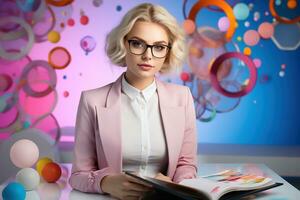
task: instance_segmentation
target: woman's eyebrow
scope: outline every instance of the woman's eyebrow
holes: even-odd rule
[[[148,44],[146,41],[141,38],[137,37],[138,36],[133,36],[131,39],[135,38],[139,40],[143,41],[143,42]],[[167,42],[162,40],[163,41],[157,41],[152,44],[162,43],[169,44]]]

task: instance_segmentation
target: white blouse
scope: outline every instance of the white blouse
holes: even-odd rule
[[[145,176],[153,177],[160,172],[164,173],[166,171],[168,162],[167,155],[167,149],[158,102],[155,79],[148,87],[141,91],[128,83],[123,74],[122,81],[121,108],[122,142],[123,170],[130,170],[135,171]]]

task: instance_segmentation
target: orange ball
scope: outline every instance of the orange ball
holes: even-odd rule
[[[42,172],[42,176],[46,182],[47,181],[49,183],[55,183],[61,176],[62,172],[60,167],[57,163],[51,162],[52,163],[48,163],[43,167]]]

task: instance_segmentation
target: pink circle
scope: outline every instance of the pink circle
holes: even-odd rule
[[[69,20],[68,18],[67,24],[70,26],[74,26],[75,24],[75,23],[74,19],[70,18]]]
[[[180,76],[181,80],[187,82],[185,81],[189,81],[190,80],[190,76],[189,73],[185,72],[182,72]]]
[[[261,37],[265,39],[268,39],[272,37],[274,33],[274,27],[271,23],[265,22],[261,24],[260,25],[258,29],[258,32]]]
[[[69,96],[69,92],[68,91],[64,91],[63,95],[64,97],[68,97]]]
[[[189,19],[185,20],[183,23],[183,27],[185,31],[187,34],[191,34],[195,31],[196,27],[194,21]]]
[[[253,61],[256,67],[259,68],[261,65],[261,60],[257,58],[253,59]]]
[[[17,141],[11,146],[10,153],[10,158],[13,164],[18,167],[21,168],[23,168],[32,167],[38,159],[39,157],[39,150],[37,146],[33,141],[26,139],[21,139]]]
[[[260,38],[260,37],[257,31],[253,30],[249,30],[245,32],[243,37],[245,44],[250,46],[254,46],[259,42]]]
[[[225,32],[227,31],[230,25],[230,23],[227,17],[225,16],[223,17],[221,17],[218,22],[218,26],[220,31]]]

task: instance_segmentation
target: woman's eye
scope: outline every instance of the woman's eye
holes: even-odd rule
[[[161,45],[155,45],[154,48],[156,51],[161,51],[165,50],[166,47]]]
[[[132,43],[133,47],[139,48],[137,47],[143,47],[143,45],[144,47],[143,42],[135,40],[136,41],[132,41]]]

